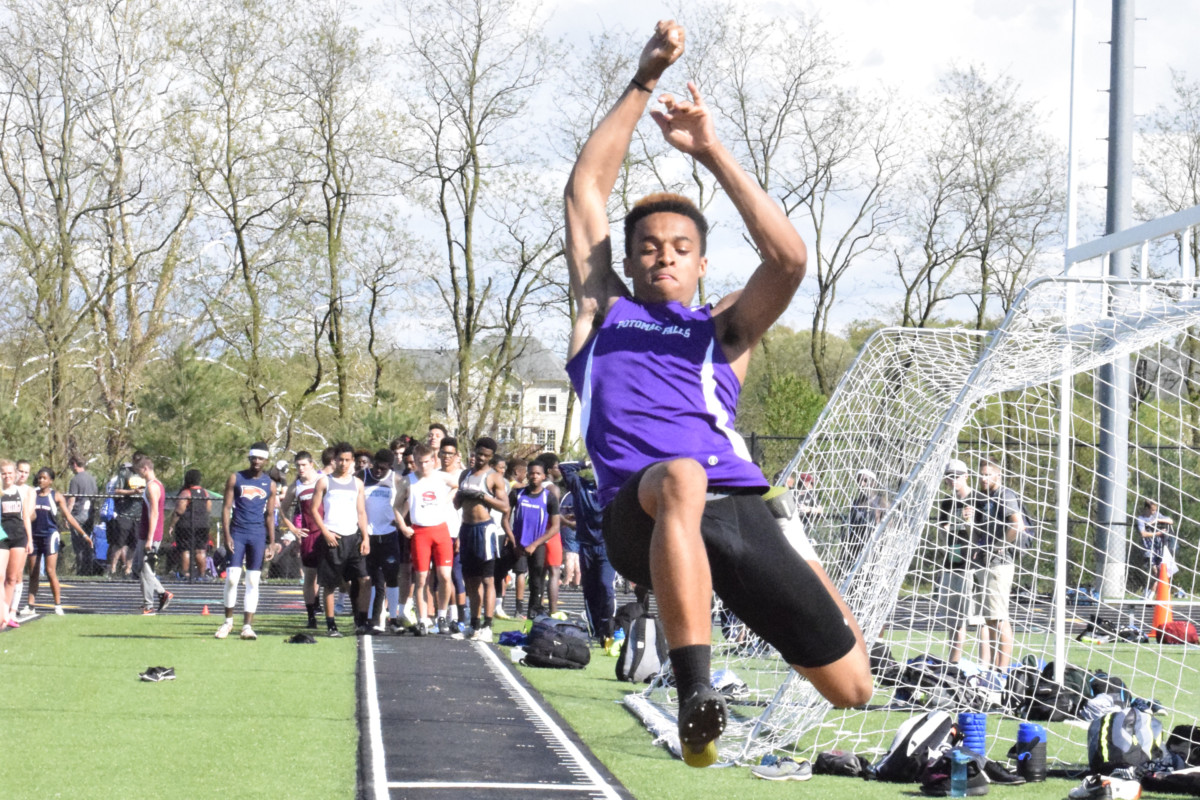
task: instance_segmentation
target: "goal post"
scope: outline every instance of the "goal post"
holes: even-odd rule
[[[1132,361],[1128,454],[1130,521],[1142,499],[1153,499],[1172,522],[1168,536],[1188,594],[1195,592],[1196,536],[1200,528],[1200,306],[1192,275],[1174,280],[1056,277],[1039,279],[1024,289],[996,331],[888,328],[871,336],[785,472],[814,475],[815,484],[803,499],[811,509],[808,533],[834,583],[840,587],[870,643],[881,639],[900,663],[922,654],[946,658],[950,636],[943,544],[935,518],[945,465],[953,457],[967,462],[973,473],[984,457],[1001,465],[1005,485],[1019,495],[1037,531],[1036,541],[1020,553],[1011,607],[1015,660],[1055,661],[1059,679],[1066,664],[1123,677],[1133,695],[1172,708],[1200,682],[1200,665],[1193,649],[1118,641],[1090,643],[1076,638],[1095,618],[1147,628],[1154,610],[1143,594],[1154,583],[1129,528],[1124,531],[1126,559],[1114,567],[1108,542],[1097,542],[1097,441],[1104,412],[1096,400],[1101,366],[1121,357]],[[724,763],[747,762],[771,750],[880,752],[903,720],[922,708],[921,700],[901,702],[893,688],[879,686],[869,710],[837,711],[718,604],[714,612],[714,667],[731,686],[731,722],[721,744]],[[649,689],[626,700],[662,738],[671,742],[675,699],[666,670]],[[971,613],[963,661],[983,693],[991,695],[999,718],[1005,675],[993,675],[976,662],[982,628]],[[1084,728],[1056,724],[1052,757],[1077,762],[1086,757]],[[1116,569],[1131,576],[1135,592],[1100,598],[1090,590]],[[852,525],[865,493],[878,518]],[[989,737],[1012,740],[1016,722],[991,726]],[[1190,602],[1176,600],[1176,614],[1194,619]],[[875,477],[874,484],[856,478],[865,470]]]

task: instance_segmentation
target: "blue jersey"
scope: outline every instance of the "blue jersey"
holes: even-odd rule
[[[244,470],[236,473],[233,497],[233,505],[230,518],[231,536],[266,536],[266,510],[271,491],[271,477],[265,473],[256,478],[250,478]]]
[[[35,501],[34,514],[31,525],[31,532],[36,537],[47,537],[58,531],[57,521],[56,494],[52,488],[49,494],[43,495],[39,493],[35,495]]]
[[[581,424],[585,444],[593,462],[601,505],[607,505],[629,477],[650,464],[682,457],[694,458],[707,471],[710,488],[767,488],[767,482],[733,425],[741,386],[717,340],[710,307],[686,307],[679,303],[645,304],[623,297],[614,303],[592,340],[568,362],[566,369],[582,405]]]

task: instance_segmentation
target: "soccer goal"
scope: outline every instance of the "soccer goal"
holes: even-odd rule
[[[1192,702],[1200,680],[1197,648],[1130,641],[1100,633],[1078,637],[1099,621],[1120,628],[1149,630],[1156,605],[1144,595],[1155,590],[1134,519],[1144,500],[1153,500],[1170,523],[1161,531],[1180,569],[1173,582],[1173,616],[1195,621],[1196,539],[1200,523],[1200,309],[1195,278],[1168,280],[1064,277],[1039,279],[1026,287],[996,331],[884,329],[867,343],[785,473],[811,474],[809,533],[826,569],[856,614],[869,644],[884,642],[899,665],[922,654],[944,659],[949,649],[943,563],[947,551],[935,520],[948,459],[962,459],[974,475],[982,458],[995,461],[1024,505],[1031,534],[1020,551],[1010,609],[1015,641],[1013,661],[1054,662],[1060,682],[1066,665],[1121,677],[1133,695],[1172,709]],[[721,762],[744,763],[776,749],[810,755],[830,748],[879,754],[902,722],[931,701],[878,684],[869,710],[835,711],[769,647],[717,607],[714,612],[714,668],[731,698],[731,724],[722,740]],[[1113,362],[1129,362],[1129,385],[1114,393],[1129,396],[1127,478],[1117,477],[1125,507],[1116,524],[1101,523],[1100,471],[1113,478],[1098,449],[1104,412],[1099,388]],[[1144,226],[1067,253],[1079,262],[1142,243],[1141,275],[1148,274],[1150,254],[1188,251],[1188,227],[1200,220],[1195,208],[1184,224]],[[1004,679],[978,667],[979,618],[970,614],[962,671],[979,691],[965,708],[1011,715]],[[673,750],[675,699],[666,669],[647,691],[630,695],[625,702]],[[1051,756],[1075,764],[1086,759],[1086,724],[1051,724]],[[874,494],[867,526],[852,518],[852,506],[863,507],[863,492]],[[997,721],[989,725],[990,747],[1016,730]],[[952,709],[966,695],[935,694],[936,704]],[[870,470],[877,481],[856,481],[861,470]]]

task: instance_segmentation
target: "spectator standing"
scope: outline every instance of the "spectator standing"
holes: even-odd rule
[[[61,513],[69,526],[90,546],[91,539],[71,513],[64,498],[53,488],[54,472],[48,467],[42,467],[35,476],[36,488],[34,515],[31,526],[33,546],[29,563],[28,609],[31,614],[35,610],[41,570],[43,563],[50,584],[54,601],[54,613],[61,617],[64,613],[61,603],[61,590],[57,573],[58,556],[61,550],[61,538],[56,517]]]
[[[454,503],[460,509],[462,521],[459,537],[459,556],[471,606],[471,626],[474,640],[492,642],[492,621],[496,598],[494,576],[504,537],[502,526],[495,523],[494,514],[498,511],[501,515],[508,510],[507,484],[502,474],[491,466],[497,443],[488,436],[476,440],[470,468],[462,473]]]
[[[139,517],[139,525],[136,533],[137,539],[133,566],[138,573],[143,596],[143,615],[152,615],[165,610],[175,596],[163,587],[156,574],[157,558],[163,541],[165,508],[165,490],[163,484],[156,477],[152,459],[146,454],[140,453],[134,456],[132,468],[145,487],[141,500],[145,507]]]
[[[32,546],[32,522],[34,510],[33,498],[21,490],[17,482],[16,463],[7,459],[0,459],[0,486],[2,490],[0,497],[0,525],[5,535],[0,545],[6,552],[5,569],[3,576],[3,606],[4,616],[0,620],[0,626],[20,627],[16,618],[19,599],[17,588],[22,581],[23,570]]]
[[[1152,597],[1160,566],[1167,552],[1173,556],[1172,539],[1174,520],[1160,512],[1158,503],[1147,497],[1143,502],[1140,513],[1135,518],[1135,525],[1139,536],[1138,540],[1142,553],[1145,570],[1144,583],[1144,594],[1146,598]]]
[[[844,540],[845,549],[842,558],[849,564],[853,564],[862,552],[870,537],[881,521],[886,508],[886,494],[882,491],[877,474],[870,469],[861,469],[855,474],[858,491],[851,503],[847,519],[846,536]]]
[[[114,496],[114,517],[107,525],[109,576],[116,577],[123,565],[123,575],[127,578],[132,576],[131,550],[135,543],[137,530],[143,513],[142,490],[142,480],[136,475],[131,461],[123,464],[119,467],[116,477],[115,487],[112,492]]]
[[[224,640],[232,630],[239,582],[244,568],[246,576],[246,586],[243,600],[244,616],[240,637],[245,640],[258,639],[252,625],[257,606],[262,567],[267,549],[275,539],[276,484],[264,470],[269,455],[266,442],[253,443],[248,452],[249,467],[230,475],[225,486],[222,516],[225,544],[230,554],[224,590],[224,621],[213,636]]]
[[[580,562],[581,582],[587,614],[593,636],[604,641],[613,635],[613,620],[616,608],[615,580],[616,574],[608,559],[602,532],[603,514],[596,491],[594,479],[581,473],[586,467],[585,462],[561,462],[559,466],[571,495]]]
[[[199,469],[186,470],[182,486],[173,509],[171,523],[176,544],[180,552],[182,578],[188,581],[207,579],[207,554],[211,524],[211,498],[202,485],[202,475]],[[193,565],[195,569],[194,579],[192,573]]]
[[[980,659],[985,667],[1002,672],[1008,668],[1012,658],[1013,634],[1010,619],[1010,596],[1015,574],[1016,543],[1023,520],[1020,499],[1014,491],[1003,486],[1002,471],[997,463],[984,459],[979,470],[979,491],[975,497],[974,543],[975,581],[979,591],[984,626],[980,636]]]
[[[74,571],[76,575],[97,575],[97,568],[94,545],[91,536],[96,520],[99,505],[98,498],[98,485],[94,476],[87,470],[83,459],[78,456],[71,456],[68,463],[72,472],[67,491],[67,505],[71,508],[71,513],[83,529],[84,536],[72,531],[72,544],[74,556]]]
[[[975,496],[969,485],[969,471],[965,463],[958,459],[952,459],[946,464],[943,481],[949,493],[939,501],[937,525],[946,544],[942,564],[943,571],[941,612],[944,616],[951,640],[948,658],[949,663],[958,663],[961,659],[974,596],[973,569],[970,552],[975,515]]]
[[[505,534],[527,555],[529,571],[529,596],[528,615],[532,618],[544,613],[543,596],[547,588],[546,583],[549,541],[559,536],[559,501],[548,488],[545,464],[536,460],[529,464],[528,472],[529,486],[524,489],[514,490],[509,499],[510,511],[505,524]],[[557,612],[557,570],[550,570],[550,614]]]

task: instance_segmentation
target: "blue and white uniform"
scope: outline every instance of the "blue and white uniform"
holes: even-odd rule
[[[244,562],[246,571],[260,571],[263,563],[267,538],[266,511],[271,492],[271,477],[264,472],[256,478],[249,477],[248,471],[244,470],[235,474],[235,482],[230,520],[230,531],[234,546],[230,566],[242,567]]]
[[[31,525],[34,547],[34,555],[56,555],[61,549],[61,539],[57,522],[57,496],[55,490],[51,489],[48,495],[35,494],[34,514]]]

